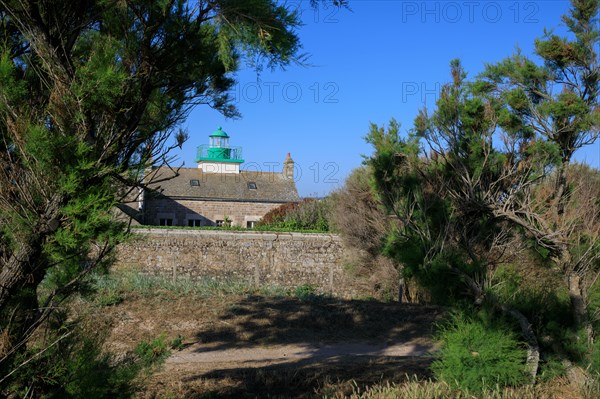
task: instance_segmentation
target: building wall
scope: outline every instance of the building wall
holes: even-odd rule
[[[156,225],[160,225],[160,219],[172,219],[172,226],[187,226],[190,219],[200,220],[202,226],[208,226],[215,225],[217,220],[225,220],[226,216],[231,221],[233,226],[247,227],[247,222],[257,221],[261,219],[266,213],[275,208],[279,207],[283,203],[247,202],[211,201],[193,200],[177,200],[166,198],[160,198],[158,199],[147,200],[145,211],[145,224]]]
[[[116,268],[122,270],[136,270],[146,274],[196,279],[241,280],[257,286],[274,285],[281,287],[295,288],[304,284],[309,284],[317,287],[318,291],[344,297],[350,297],[357,294],[347,280],[343,267],[345,253],[340,239],[337,235],[323,234],[279,233],[243,231],[150,229],[140,229],[136,239],[119,247]]]
[[[198,163],[198,168],[203,170],[206,173],[223,173],[240,174],[240,163],[236,162],[215,162],[203,161]]]

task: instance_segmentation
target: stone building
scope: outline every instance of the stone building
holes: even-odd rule
[[[181,168],[176,170],[166,167],[154,168],[146,176],[154,182],[149,184],[150,189],[140,193],[137,203],[138,209],[138,222],[147,225],[190,226],[223,226],[227,225],[251,228],[269,211],[283,204],[300,201],[294,180],[294,163],[289,153],[284,161],[282,172],[258,172],[241,170],[240,166],[243,162],[241,148],[229,146],[229,136],[220,128],[211,134],[209,144],[198,147],[196,160],[198,168]]]

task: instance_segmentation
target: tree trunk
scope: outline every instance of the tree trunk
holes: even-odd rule
[[[43,246],[46,238],[58,230],[60,223],[58,217],[61,204],[66,200],[58,194],[48,200],[47,208],[38,216],[38,220],[27,237],[20,240],[21,244],[7,260],[0,265],[0,315],[6,316],[7,308],[19,290],[28,289],[36,296],[35,304],[23,302],[24,308],[19,311],[27,313],[25,319],[36,318],[32,315],[37,312],[37,287],[45,276],[48,266],[43,257]],[[26,305],[32,305],[33,310]],[[16,331],[19,332],[19,326]]]
[[[538,341],[536,336],[529,321],[520,311],[509,308],[504,305],[499,305],[502,312],[516,319],[521,329],[521,334],[525,340],[528,348],[527,353],[526,367],[527,371],[531,377],[531,384],[535,383],[539,366],[540,352]]]
[[[33,275],[35,267],[35,262],[41,255],[41,241],[35,236],[25,244],[21,246],[18,251],[11,256],[6,263],[1,266],[0,275],[0,310],[3,310],[17,289],[25,283],[29,279],[34,279]]]
[[[566,194],[567,188],[567,180],[566,171],[570,162],[570,158],[563,157],[562,161],[558,169],[557,173],[557,177],[553,194],[553,198],[558,218],[563,215],[566,206],[567,198]]]
[[[587,347],[591,351],[594,341],[593,327],[588,316],[587,307],[581,286],[581,277],[575,272],[570,272],[567,277],[568,286],[571,303],[576,324],[580,328],[584,328],[587,336]]]

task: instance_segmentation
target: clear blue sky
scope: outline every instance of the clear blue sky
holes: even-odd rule
[[[302,10],[303,27],[298,31],[305,52],[310,54],[310,67],[291,66],[284,71],[263,71],[259,76],[253,70],[243,70],[237,75],[238,83],[233,93],[243,118],[235,120],[228,119],[206,106],[196,107],[184,125],[191,136],[178,154],[180,164],[193,168],[196,146],[208,143],[208,135],[220,125],[231,136],[230,145],[243,147],[245,163],[242,169],[269,171],[270,167],[280,170],[286,154],[290,152],[298,167],[297,185],[301,196],[323,196],[341,186],[350,171],[361,164],[363,155],[369,155],[372,149],[363,141],[370,123],[385,124],[393,117],[401,122],[403,130],[409,129],[418,110],[424,106],[433,107],[441,85],[449,80],[449,61],[459,57],[471,77],[481,72],[484,64],[498,61],[510,55],[518,46],[526,54],[532,54],[534,39],[543,35],[544,28],[554,28],[557,33],[565,32],[559,17],[567,11],[569,4],[566,0],[524,1],[448,1],[350,0],[351,11],[323,7],[313,10],[306,1],[294,0],[287,3]],[[600,165],[600,142],[580,152],[579,157],[598,169]]]

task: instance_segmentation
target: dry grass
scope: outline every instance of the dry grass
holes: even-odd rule
[[[357,387],[351,395],[337,394],[326,397],[330,399],[429,399],[434,398],[457,399],[582,399],[581,395],[569,385],[565,379],[557,379],[551,382],[538,385],[515,388],[498,389],[484,394],[473,395],[453,388],[444,382],[424,381],[419,381],[414,378],[400,384],[389,384],[375,385],[363,390]]]
[[[81,298],[76,307],[95,323],[110,324],[110,333],[105,347],[113,353],[122,354],[132,351],[139,342],[151,340],[164,333],[169,341],[179,336],[183,337],[183,345],[221,350],[245,348],[253,351],[265,347],[283,345],[319,345],[343,342],[377,343],[410,342],[432,348],[433,322],[441,317],[443,310],[435,307],[373,301],[344,300],[320,296],[294,296],[294,292],[256,290],[249,287],[221,285],[211,292],[190,287],[186,281],[182,290],[163,284],[155,284],[149,289],[139,290],[126,282],[116,284],[103,282],[97,299],[90,303]],[[393,358],[361,356],[352,358],[303,359],[285,364],[264,361],[259,364],[213,364],[208,368],[195,365],[178,365],[168,364],[147,381],[145,391],[140,393],[141,398],[166,397],[189,398],[215,397],[219,398],[270,397],[305,398],[324,395],[330,391],[351,394],[354,384],[366,386],[381,382],[402,381],[407,373],[428,377],[431,358]],[[148,282],[136,285],[148,287]]]
[[[342,342],[402,342],[408,340],[426,345],[432,343],[433,323],[443,315],[443,310],[433,307],[372,301],[342,300],[324,297],[299,298],[272,290],[268,295],[248,287],[217,287],[211,296],[206,291],[180,290],[160,288],[160,283],[148,292],[113,286],[105,293],[120,299],[108,307],[104,301],[86,302],[82,298],[76,307],[97,325],[108,325],[110,333],[106,345],[113,353],[124,354],[132,350],[140,341],[153,339],[164,332],[169,340],[182,336],[184,346],[192,345],[209,348],[228,349],[243,348],[253,350],[276,345],[295,344],[316,344]],[[476,398],[441,383],[430,381],[429,367],[432,358],[398,358],[362,356],[324,359],[304,359],[283,364],[265,361],[259,363],[213,364],[203,367],[197,364],[168,364],[144,382],[145,389],[138,394],[138,398],[346,398],[350,399],[425,398]],[[550,383],[490,393],[486,398],[549,398],[584,399],[561,378]]]
[[[8,329],[3,329],[5,330],[0,331],[0,358],[1,358],[6,355],[11,347],[10,338],[8,331]]]

